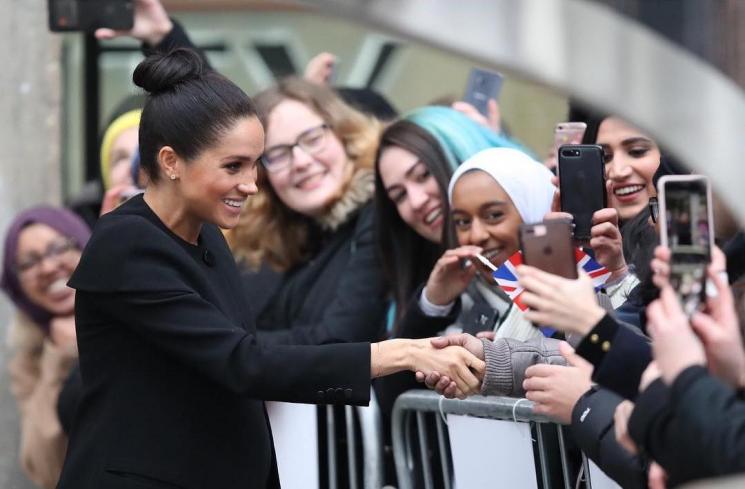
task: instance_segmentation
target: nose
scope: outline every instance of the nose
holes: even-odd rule
[[[307,168],[313,160],[312,156],[300,147],[301,146],[295,145],[292,150],[292,159],[291,166],[295,171],[299,170],[301,171]]]
[[[39,271],[42,275],[46,275],[55,273],[59,266],[60,261],[58,257],[52,256],[44,256],[41,260],[39,264]]]
[[[608,170],[608,179],[619,181],[624,180],[631,176],[632,172],[632,168],[624,158],[620,155],[616,155],[606,166]]]
[[[474,218],[471,224],[468,236],[469,240],[467,244],[479,246],[484,244],[489,239],[489,235],[486,229],[483,225],[478,218]]]
[[[254,195],[258,192],[257,179],[257,172],[258,170],[256,166],[254,166],[246,173],[248,173],[237,186],[239,192],[245,195]]]
[[[412,185],[407,188],[407,195],[409,202],[411,206],[414,211],[419,211],[423,209],[425,205],[429,198],[426,192],[418,186]]]

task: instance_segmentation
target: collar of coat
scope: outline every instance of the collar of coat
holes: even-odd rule
[[[42,329],[26,315],[20,311],[16,311],[12,322],[8,330],[7,343],[11,351],[33,351],[41,348],[46,336]]]
[[[334,231],[349,220],[358,210],[370,200],[374,192],[374,172],[370,169],[358,169],[352,176],[344,192],[340,198],[333,203],[325,214],[317,218],[316,221],[323,230]]]

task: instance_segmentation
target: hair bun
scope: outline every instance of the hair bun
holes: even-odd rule
[[[133,82],[151,94],[155,94],[172,89],[176,86],[187,81],[201,78],[204,71],[204,62],[198,53],[190,49],[178,48],[166,54],[156,54],[149,56],[138,65],[133,74]]]

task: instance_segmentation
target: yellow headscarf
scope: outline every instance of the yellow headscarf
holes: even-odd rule
[[[117,137],[128,129],[139,126],[142,109],[136,109],[125,113],[113,120],[105,131],[100,151],[100,165],[102,178],[105,190],[109,189],[111,185],[110,169],[111,163],[111,152],[112,146]]]

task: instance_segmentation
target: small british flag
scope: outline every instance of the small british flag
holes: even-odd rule
[[[502,264],[497,270],[493,272],[493,276],[499,286],[509,297],[518,308],[523,311],[529,309],[521,300],[521,296],[524,291],[523,287],[519,285],[516,272],[516,268],[523,263],[521,251],[518,251]],[[596,291],[603,287],[611,274],[606,268],[601,265],[588,254],[577,247],[575,251],[575,259],[578,270],[584,270],[592,279]]]

